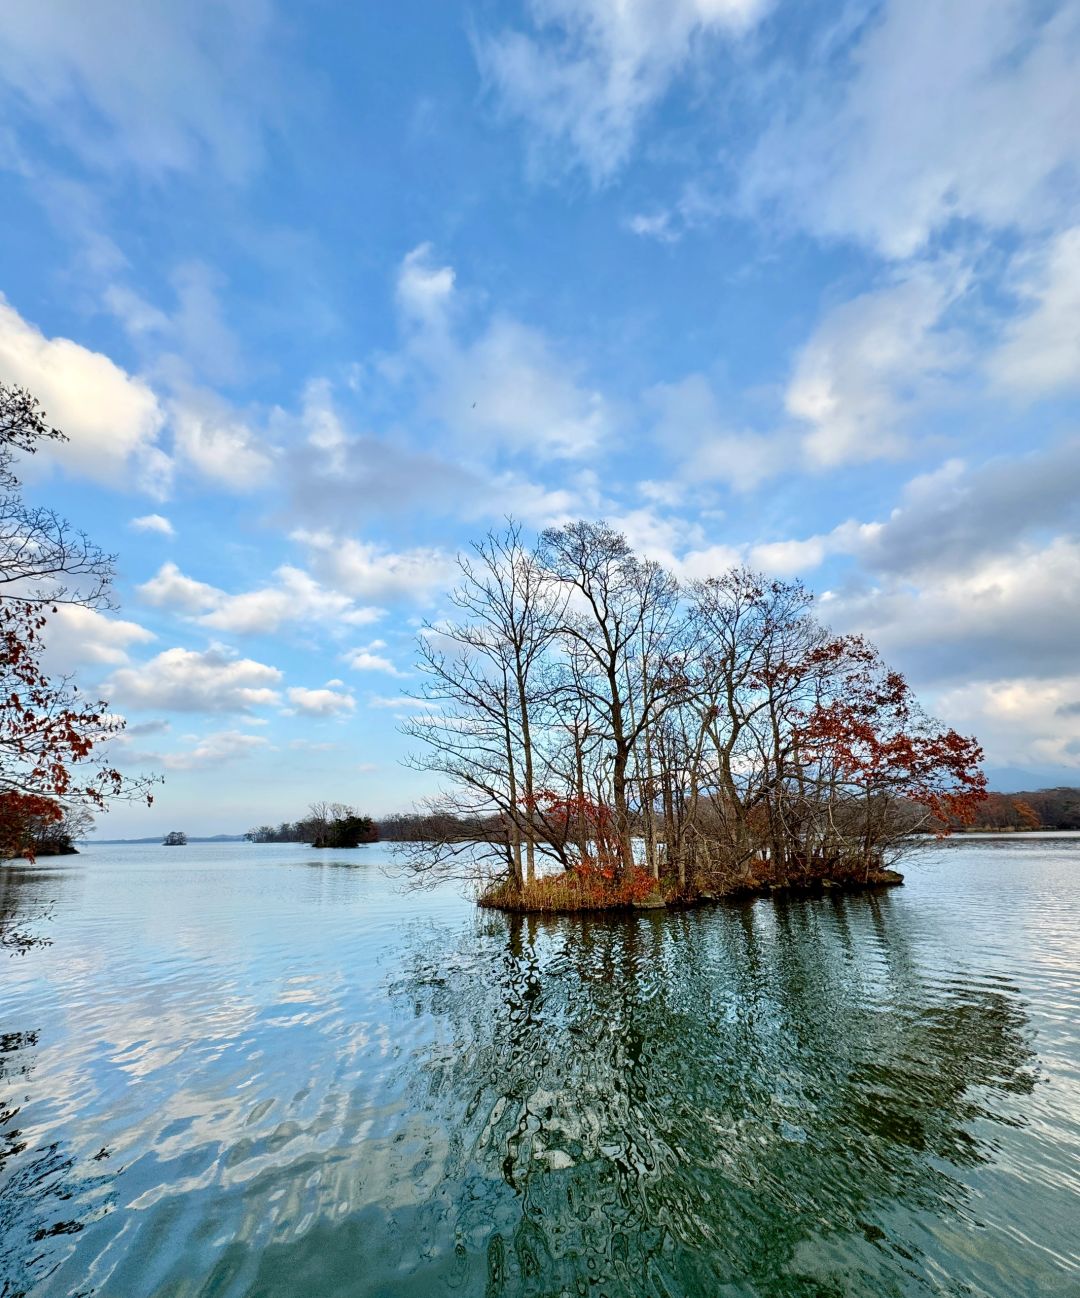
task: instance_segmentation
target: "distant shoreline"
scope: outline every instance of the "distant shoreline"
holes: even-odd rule
[[[162,844],[164,835],[154,835],[140,838],[122,838],[112,839],[92,838],[79,840],[83,846],[108,845],[143,845]],[[193,836],[188,836],[186,841],[190,844],[197,843],[221,843],[242,842],[246,841],[244,834],[237,835]]]

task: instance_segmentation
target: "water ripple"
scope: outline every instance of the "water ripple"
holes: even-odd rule
[[[964,1295],[980,1298],[1080,1292],[1075,1206],[1080,1188],[1080,836],[947,843],[911,869],[907,887],[887,896],[740,905],[664,916],[542,919],[481,914],[452,894],[402,897],[369,850],[337,865],[297,847],[189,847],[180,862],[153,849],[98,849],[56,867],[5,867],[0,906],[18,914],[29,943],[0,970],[0,1295],[204,1296],[473,1295]]]

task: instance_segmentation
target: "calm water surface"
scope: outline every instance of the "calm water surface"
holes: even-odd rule
[[[957,841],[908,866],[908,886],[879,896],[741,905],[673,915],[532,921],[478,912],[452,892],[402,898],[378,848],[336,855],[293,846],[102,847],[35,867],[0,866],[0,917],[24,941],[0,951],[0,1295],[325,1298],[367,1295],[789,1295],[1080,1295],[1080,836]]]

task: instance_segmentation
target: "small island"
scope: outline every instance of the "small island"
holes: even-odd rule
[[[548,530],[530,547],[515,524],[481,539],[459,562],[461,581],[449,598],[461,616],[424,627],[417,641],[417,669],[425,679],[403,731],[418,743],[412,765],[443,780],[444,793],[426,803],[426,836],[402,847],[406,866],[416,883],[467,879],[483,906],[512,911],[562,912],[694,905],[723,898],[875,888],[903,882],[893,865],[906,851],[971,822],[986,793],[979,744],[925,715],[905,679],[860,635],[835,633],[815,617],[812,596],[800,583],[773,579],[741,567],[690,582],[632,551],[624,535],[604,524],[583,521]]]
[[[362,814],[354,807],[343,803],[318,802],[310,805],[308,815],[294,822],[283,822],[277,826],[263,825],[250,830],[243,836],[246,840],[255,843],[305,843],[317,849],[353,849],[379,840],[379,830],[371,817]]]
[[[187,835],[181,831],[172,831],[167,833],[162,841],[162,845],[169,846],[182,846],[188,843]]]

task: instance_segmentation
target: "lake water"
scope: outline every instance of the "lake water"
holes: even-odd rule
[[[0,953],[0,1296],[345,1298],[358,1295],[843,1296],[852,1295],[1080,1295],[1080,836],[956,840],[907,865],[908,885],[881,895],[725,906],[670,915],[536,921],[478,911],[451,890],[403,897],[378,847],[334,855],[296,846],[89,847],[81,856],[0,869],[0,915],[24,940]]]

